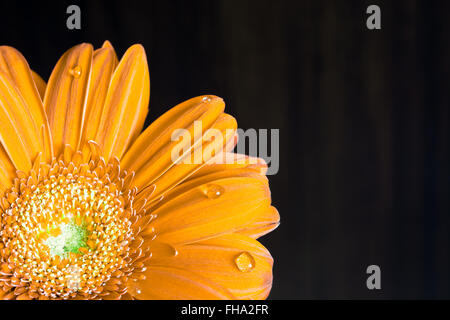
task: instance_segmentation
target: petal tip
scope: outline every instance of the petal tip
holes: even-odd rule
[[[102,45],[102,48],[113,48],[112,44],[109,40],[105,40]]]
[[[137,57],[141,57],[146,58],[146,54],[145,49],[141,44],[134,44],[128,48],[126,54],[125,52],[125,56],[127,53],[130,54],[134,55]]]

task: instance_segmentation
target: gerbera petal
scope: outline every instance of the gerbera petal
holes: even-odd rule
[[[173,165],[171,156],[171,152],[175,146],[180,145],[179,141],[172,141],[172,136],[176,130],[186,129],[192,139],[186,141],[182,141],[183,147],[190,144],[192,146],[201,137],[203,132],[211,127],[223,112],[225,106],[223,100],[217,97],[211,96],[204,96],[190,99],[182,103],[171,109],[156,120],[141,134],[126,153],[121,161],[121,166],[125,168],[136,172],[136,181],[144,181],[150,183],[159,176],[163,172]],[[198,132],[194,132],[195,127],[194,122],[201,124],[196,128]]]
[[[44,144],[41,148],[45,160],[51,160],[52,143],[47,119],[38,89],[38,85],[35,84],[32,71],[30,69],[26,60],[21,53],[12,47],[4,46],[0,46],[0,70],[5,73],[16,88],[29,111],[34,122],[34,126],[39,134],[34,138],[38,141]],[[41,130],[44,130],[44,137],[40,138]]]
[[[245,177],[259,179],[264,183],[267,183],[268,180],[266,176],[262,175],[257,171],[251,168],[231,168],[221,170],[211,171],[207,174],[199,175],[197,172],[184,182],[180,184],[175,188],[172,189],[164,195],[164,200],[157,205],[153,206],[153,210],[157,209],[160,206],[166,202],[190,190],[191,189],[196,188],[205,184],[214,184],[214,181],[228,178]],[[208,165],[208,166],[217,168],[223,165]],[[203,168],[199,170],[198,171],[202,170]]]
[[[267,163],[262,159],[239,154],[227,153],[228,154],[218,156],[219,160],[225,163],[209,163],[204,166],[176,188],[165,195],[165,201],[167,201],[183,192],[202,184],[211,183],[215,180],[230,177],[251,177],[267,181],[265,174],[267,171]],[[259,215],[254,215],[254,220],[250,220],[248,224],[244,226],[238,231],[234,231],[246,235],[256,239],[274,230],[279,226],[280,218],[279,214],[276,208],[272,207],[265,207],[258,210]]]
[[[251,221],[247,224],[243,225],[241,229],[236,231],[237,233],[248,236],[252,238],[257,239],[262,236],[272,231],[278,227],[280,223],[280,216],[277,209],[271,205],[270,207],[259,211],[259,214],[255,216],[255,219]]]
[[[0,144],[0,196],[2,196],[5,191],[13,185],[13,180],[15,176],[15,170],[14,166],[10,160],[9,157],[3,147]]]
[[[194,143],[194,147],[192,151],[178,160],[182,163],[173,163],[172,158],[172,165],[168,164],[170,168],[165,171],[156,179],[149,182],[147,172],[152,170],[152,166],[148,165],[144,167],[135,183],[139,188],[151,184],[156,185],[156,191],[147,199],[150,201],[164,194],[169,190],[176,186],[198,170],[212,157],[212,153],[216,152],[220,153],[229,140],[233,139],[234,133],[237,126],[236,120],[231,116],[226,114],[222,114],[213,125],[211,129],[219,133],[222,138],[208,140],[207,133],[200,139]],[[200,154],[202,159],[197,159],[196,154]],[[188,160],[187,164],[182,162]]]
[[[205,165],[189,178],[189,180],[195,179],[202,176],[208,175],[212,173],[225,171],[233,169],[247,168],[255,171],[263,175],[265,175],[267,171],[267,165],[263,158],[259,158],[253,157],[241,154],[231,153],[217,155],[217,159],[213,159]]]
[[[114,65],[117,66],[119,62],[117,56],[117,55],[110,41],[106,40],[106,42],[105,40],[102,46],[102,48],[107,48],[112,50],[114,57]]]
[[[27,172],[31,169],[32,162],[38,154],[44,150],[40,139],[42,135],[34,120],[30,109],[26,104],[20,93],[10,77],[2,71],[0,71],[0,119],[2,119],[2,123],[0,127],[0,140],[6,152],[14,165],[16,169]]]
[[[236,234],[227,234],[219,237],[188,245],[176,247],[177,255],[167,255],[153,256],[149,261],[149,265],[156,265],[180,268],[202,276],[226,288],[238,299],[265,299],[269,294],[272,284],[272,270],[273,260],[267,249],[257,241],[244,235]]]
[[[92,68],[85,113],[88,120],[85,122],[82,135],[81,147],[84,154],[88,156],[90,149],[88,141],[95,139],[100,123],[105,101],[112,75],[117,65],[117,57],[112,47],[106,46],[106,47],[99,49],[94,52]]]
[[[260,179],[248,177],[234,177],[216,180],[190,189],[168,200],[164,201],[149,213],[157,217],[147,226],[143,234],[151,234],[155,231],[159,241],[174,245],[192,243],[221,235],[238,231],[247,226],[253,221],[257,221],[259,215],[270,206],[270,191],[267,183]]]
[[[37,73],[32,70],[31,71],[33,80],[37,88],[37,89],[42,102],[43,101],[45,94],[46,87],[46,83]]]
[[[234,297],[228,290],[204,277],[196,274],[176,267],[158,266],[149,266],[145,273],[146,279],[142,280],[137,283],[133,281],[129,283],[129,290],[132,295],[139,299],[164,300],[179,300],[183,299],[192,300],[225,300],[234,299]]]
[[[268,183],[266,176],[262,174],[266,165],[262,159],[254,158],[251,160],[247,157],[238,157],[242,164],[235,163],[233,164],[208,164],[199,170],[187,180],[176,187],[167,192],[162,200],[156,204],[147,202],[144,208],[152,212],[154,212],[167,203],[192,189],[198,188],[207,185],[215,185],[215,182],[222,179],[244,177],[260,180],[264,185]],[[257,238],[273,230],[278,227],[280,218],[277,210],[269,205],[258,207],[249,217],[247,223],[241,225],[233,232],[238,232],[249,236],[253,238]],[[153,196],[148,198],[152,200]]]
[[[92,45],[84,43],[76,46],[66,52],[60,59],[56,65],[49,79],[44,100],[45,111],[46,110],[53,139],[55,155],[59,155],[63,151],[63,147],[67,144],[71,146],[74,150],[78,149],[81,137],[81,132],[85,115],[85,109],[89,79],[91,70],[93,50]]]
[[[101,147],[105,161],[108,162],[111,157],[116,157],[121,158],[124,152],[141,131],[143,127],[148,110],[150,83],[146,56],[145,51],[141,45],[134,45],[126,51],[112,77],[107,94],[99,126],[95,140]]]

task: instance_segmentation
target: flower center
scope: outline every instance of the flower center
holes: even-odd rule
[[[109,166],[109,175],[104,164],[100,164],[100,170],[91,163],[82,165],[78,168],[56,162],[47,170],[40,170],[38,175],[33,173],[27,178],[23,177],[16,179],[15,186],[4,198],[10,203],[1,215],[0,240],[0,289],[15,288],[16,294],[26,291],[31,298],[42,296],[53,298],[73,298],[80,294],[86,296],[101,295],[110,280],[124,274],[123,270],[130,269],[130,244],[134,239],[131,204],[134,192],[124,188],[124,179],[113,166]]]
[[[61,224],[55,228],[55,233],[59,235],[49,237],[44,243],[49,247],[51,255],[53,256],[57,255],[64,258],[69,256],[69,253],[82,254],[80,250],[82,248],[86,248],[84,250],[88,248],[86,244],[87,234],[87,229],[83,226],[79,226],[72,220],[69,224]]]

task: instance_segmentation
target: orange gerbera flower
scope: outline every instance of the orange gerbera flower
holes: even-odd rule
[[[149,76],[145,51],[141,45],[130,46],[119,63],[111,43],[105,42],[102,48],[94,51],[90,44],[81,44],[67,51],[57,63],[47,84],[31,70],[23,56],[12,47],[0,47],[0,294],[1,299],[258,299],[268,297],[272,283],[272,256],[255,238],[273,230],[279,223],[278,211],[271,205],[265,162],[230,153],[235,145],[236,120],[224,112],[224,100],[214,96],[204,96],[191,99],[178,105],[163,115],[141,133],[148,110],[149,92]],[[172,160],[171,151],[178,142],[170,139],[174,130],[182,128],[194,133],[194,121],[201,121],[202,133],[212,128],[220,131],[226,139],[206,139],[194,134],[184,147],[191,151],[203,147],[219,146],[222,152],[205,158],[198,164]],[[224,156],[242,160],[237,163],[215,164],[214,157]],[[192,153],[183,153],[179,160],[189,157]]]

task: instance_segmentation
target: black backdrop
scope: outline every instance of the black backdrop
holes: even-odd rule
[[[0,43],[14,46],[26,56],[32,68],[47,79],[58,58],[66,49],[80,42],[90,42],[99,47],[106,38],[111,41],[120,55],[133,43],[142,43],[147,50],[151,75],[150,122],[170,107],[188,98],[208,92],[225,97],[228,112],[236,117],[241,128],[280,128],[280,172],[270,178],[274,205],[279,209],[282,219],[281,227],[263,239],[275,258],[272,299],[321,298],[450,298],[449,215],[449,126],[450,50],[449,25],[450,5],[449,1],[319,1],[214,0],[194,1],[74,1],[20,3],[16,1],[3,1],[0,5]],[[365,27],[366,9],[369,4],[378,4],[382,11],[382,30],[370,31]],[[382,291],[367,291],[365,269],[372,264],[380,265],[382,273]],[[77,3],[82,9],[82,29],[71,31],[66,28],[66,7]]]

